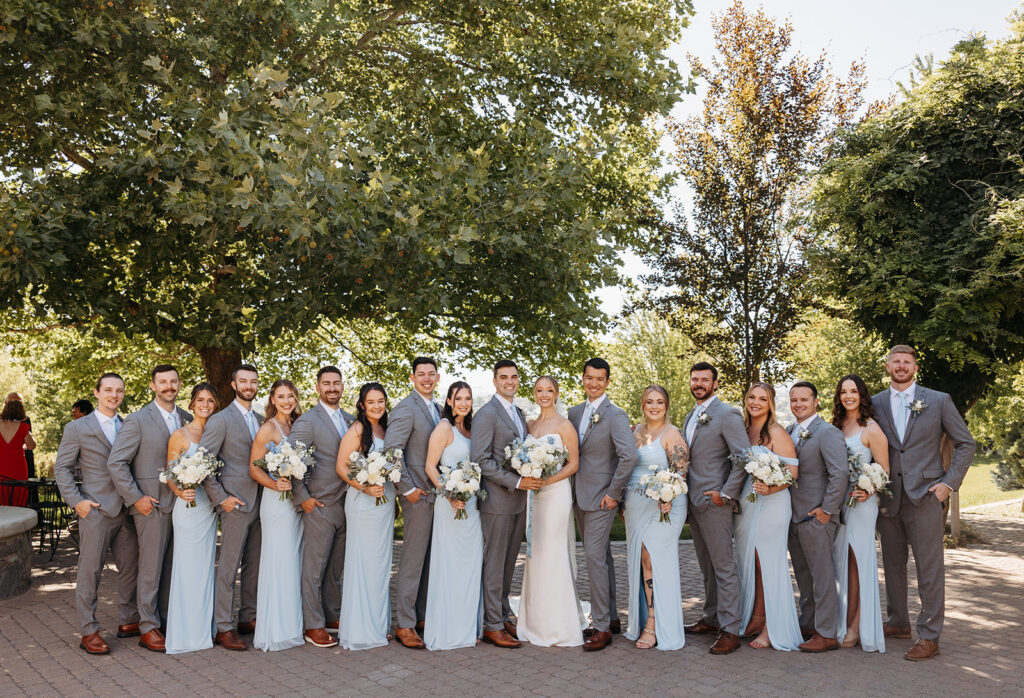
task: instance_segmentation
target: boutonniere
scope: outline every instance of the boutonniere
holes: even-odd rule
[[[929,406],[921,400],[915,400],[909,407],[910,411],[915,415],[918,415],[926,409]]]
[[[706,412],[702,412],[697,420],[699,426],[703,426],[708,424],[711,420],[711,416]]]
[[[602,419],[602,415],[596,411],[592,413],[589,422],[590,426],[594,426],[598,424]]]
[[[810,439],[813,434],[806,428],[801,428],[798,437],[801,444]]]

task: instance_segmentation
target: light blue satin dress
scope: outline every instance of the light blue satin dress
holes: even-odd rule
[[[859,631],[861,648],[867,652],[885,652],[885,645],[879,591],[875,529],[878,512],[878,497],[875,495],[853,507],[847,506],[848,496],[844,501],[844,523],[838,527],[833,552],[839,595],[837,636],[841,642],[847,631],[848,589],[848,556],[851,549],[856,559],[860,590],[860,606]],[[862,431],[846,439],[847,448],[850,453],[862,455],[866,463],[872,460],[870,449],[861,442]]]
[[[203,487],[196,487],[195,507],[189,508],[184,500],[177,498],[172,513],[173,535],[173,559],[168,605],[167,631],[165,641],[167,655],[212,648],[215,625],[213,621],[217,516]],[[191,442],[185,455],[193,455],[198,449],[198,444]]]
[[[666,453],[659,439],[639,449],[639,461],[632,474],[627,490],[624,515],[626,528],[629,589],[629,620],[625,637],[634,641],[638,639],[647,621],[648,609],[643,584],[641,565],[641,548],[646,547],[651,559],[657,648],[663,650],[681,650],[685,642],[681,595],[679,557],[679,539],[687,515],[687,498],[685,494],[676,498],[671,509],[669,522],[660,522],[658,503],[642,494],[640,480],[645,474],[653,474],[649,467],[653,465],[660,470],[668,469],[669,463]]]
[[[766,496],[759,495],[753,504],[745,498],[752,492],[752,478],[748,476],[739,501],[740,513],[734,518],[734,539],[741,581],[741,629],[745,629],[750,622],[754,606],[756,573],[755,553],[760,562],[761,576],[765,602],[766,623],[772,648],[789,651],[797,650],[803,639],[800,628],[787,554],[788,546],[788,531],[792,515],[791,499],[789,488]],[[780,458],[783,464],[796,466],[799,462],[794,458]],[[761,445],[752,446],[753,453],[769,452],[767,448]]]
[[[301,565],[303,522],[291,499],[281,500],[279,492],[262,487],[260,511],[260,522],[262,534],[254,647],[266,651],[275,651],[304,645],[301,593]],[[281,442],[286,438],[281,432]]]
[[[392,562],[395,490],[390,482],[384,486],[388,502],[377,507],[375,498],[351,488],[345,498],[346,528],[346,545],[341,610],[339,624],[339,643],[344,649],[357,650],[386,646],[391,619],[389,585]],[[383,439],[374,438],[373,451],[383,451]]]
[[[446,498],[440,495],[435,498],[431,546],[428,590],[425,615],[424,642],[429,650],[443,650],[472,647],[482,632],[483,606],[481,579],[483,552],[483,540],[476,496],[466,502],[465,510],[468,518],[455,521],[455,512]],[[454,428],[454,440],[441,454],[440,465],[453,467],[461,461],[468,461],[470,456],[470,440]]]

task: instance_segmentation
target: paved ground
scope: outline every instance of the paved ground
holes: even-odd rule
[[[710,638],[693,638],[685,648],[676,652],[638,651],[619,637],[605,652],[585,653],[578,649],[523,648],[512,652],[487,646],[450,652],[410,651],[398,645],[356,653],[305,647],[269,654],[228,652],[220,648],[172,657],[147,652],[132,641],[107,637],[114,650],[108,657],[89,657],[78,649],[73,606],[74,553],[64,548],[53,563],[38,555],[32,591],[0,604],[0,696],[39,695],[306,695],[523,695],[686,695],[715,693],[777,695],[1024,695],[1024,636],[1021,625],[1024,614],[1024,518],[972,515],[964,517],[986,535],[989,543],[947,552],[947,619],[940,658],[924,663],[905,662],[901,656],[912,641],[892,641],[885,656],[847,649],[816,656],[743,648],[729,657],[709,656]],[[692,543],[680,542],[685,615],[694,618],[702,595]],[[101,621],[108,630],[115,626],[109,573],[104,575]],[[626,598],[624,546],[616,546],[620,598]]]

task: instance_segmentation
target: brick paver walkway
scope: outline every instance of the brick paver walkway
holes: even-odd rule
[[[304,647],[276,653],[226,651],[220,648],[175,657],[146,652],[134,641],[113,638],[112,572],[105,573],[100,614],[113,654],[94,658],[79,650],[72,593],[75,555],[67,549],[52,563],[38,555],[33,588],[24,595],[0,603],[0,696],[39,695],[360,695],[364,694],[411,695],[658,695],[729,694],[882,696],[887,695],[1024,695],[1024,593],[1024,519],[969,514],[966,518],[987,536],[989,543],[947,552],[947,617],[940,658],[925,663],[909,663],[901,657],[912,641],[890,641],[887,655],[868,654],[855,649],[816,655],[752,650],[745,646],[731,656],[713,657],[707,651],[712,639],[692,636],[684,649],[675,652],[639,651],[618,637],[608,650],[588,654],[576,648],[500,650],[490,646],[447,652],[410,651],[398,645],[362,652]],[[700,576],[690,542],[680,543],[685,616],[694,619],[701,602]],[[620,599],[626,599],[624,545],[615,546]],[[580,579],[580,590],[586,598],[586,582]]]

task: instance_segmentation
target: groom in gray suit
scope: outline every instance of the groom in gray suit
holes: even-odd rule
[[[123,422],[116,412],[124,399],[124,381],[117,373],[105,373],[98,379],[94,394],[98,402],[96,410],[66,425],[54,463],[54,477],[65,501],[78,515],[79,537],[79,557],[75,597],[82,633],[80,647],[90,654],[107,654],[111,649],[100,635],[96,615],[98,587],[108,548],[113,554],[118,575],[119,638],[139,636],[139,616],[136,598],[136,586],[138,574],[138,544],[135,531],[113,482],[107,464],[109,453]],[[81,471],[81,484],[75,481],[74,471]]]
[[[703,618],[684,629],[692,633],[718,633],[718,637],[710,649],[710,653],[718,655],[731,653],[739,647],[740,639],[741,608],[740,581],[733,543],[733,516],[735,501],[739,496],[747,475],[745,471],[733,457],[750,446],[740,411],[722,403],[715,395],[718,385],[718,370],[709,363],[699,362],[692,367],[690,373],[690,390],[697,403],[684,422],[684,435],[690,450],[690,462],[687,474],[688,494],[690,504],[689,517],[695,550],[704,581],[706,595]]]
[[[587,634],[583,647],[586,652],[600,650],[611,643],[611,623],[614,610],[614,567],[610,552],[610,534],[619,503],[623,500],[624,490],[638,461],[638,454],[627,414],[608,399],[606,393],[610,376],[610,365],[602,358],[591,358],[585,363],[582,381],[588,401],[571,407],[567,415],[580,437],[579,468],[573,479],[578,521],[586,553],[592,612],[593,632]]]
[[[296,419],[290,435],[291,439],[314,448],[314,465],[304,480],[292,479],[294,505],[302,511],[303,529],[301,588],[305,641],[318,647],[330,648],[339,644],[329,633],[338,631],[341,602],[341,585],[344,567],[346,525],[344,502],[347,485],[336,472],[336,465],[341,438],[354,420],[353,416],[341,410],[339,404],[344,386],[340,370],[333,366],[324,366],[318,371],[316,389],[320,399],[317,405]]]
[[[426,646],[416,631],[423,628],[426,603],[430,543],[432,534],[434,498],[432,485],[424,470],[430,436],[441,417],[441,407],[433,400],[433,392],[439,378],[436,361],[429,357],[417,357],[413,360],[410,380],[414,387],[413,392],[397,404],[389,414],[384,447],[402,449],[404,453],[400,494],[404,521],[404,535],[397,582],[396,601],[397,623],[396,638],[406,647],[420,649]]]
[[[474,415],[471,436],[471,460],[480,466],[482,473],[482,485],[488,496],[479,503],[484,546],[482,579],[484,610],[484,625],[483,640],[500,647],[515,648],[520,646],[508,598],[518,555],[525,530],[526,490],[539,490],[543,481],[538,478],[523,477],[504,467],[505,448],[518,438],[525,438],[527,432],[525,418],[513,401],[519,385],[517,364],[510,360],[499,360],[494,367],[494,383],[497,393]]]
[[[230,384],[235,394],[234,400],[208,419],[198,446],[224,463],[219,475],[205,479],[203,486],[213,506],[220,509],[221,542],[216,575],[214,618],[216,628],[215,643],[229,650],[245,650],[249,647],[238,635],[253,633],[255,624],[261,533],[259,514],[259,486],[249,473],[249,467],[252,444],[263,419],[251,406],[258,390],[258,372],[254,366],[244,363],[233,370]],[[241,564],[241,607],[236,631],[233,610],[234,586]]]
[[[948,394],[922,387],[916,383],[916,351],[908,345],[896,345],[889,352],[885,370],[891,378],[890,388],[873,396],[872,403],[879,423],[889,442],[891,496],[880,496],[880,515],[877,522],[885,574],[888,618],[884,628],[885,636],[908,640],[911,636],[907,597],[908,542],[913,551],[917,569],[921,610],[917,620],[918,640],[903,656],[910,661],[926,660],[939,654],[939,640],[944,618],[944,511],[949,494],[958,489],[972,461],[976,445],[965,423]],[[944,471],[940,450],[943,433],[951,440],[954,449],[949,469]]]
[[[107,466],[114,485],[132,515],[138,538],[139,555],[138,564],[137,597],[139,614],[140,646],[155,652],[165,652],[164,638],[160,628],[165,622],[171,572],[169,548],[172,532],[172,514],[175,498],[166,484],[160,482],[159,476],[168,464],[167,444],[171,433],[191,421],[191,415],[174,404],[180,389],[180,381],[176,368],[165,364],[153,368],[150,388],[154,393],[154,400],[125,419],[108,456]]]
[[[792,516],[788,537],[788,546],[800,594],[800,625],[806,635],[812,629],[812,636],[798,648],[806,652],[820,652],[837,649],[838,600],[833,562],[833,547],[848,481],[848,465],[846,443],[841,431],[817,416],[818,404],[817,389],[811,382],[797,382],[790,389],[790,406],[797,423],[790,427],[789,433],[795,445],[799,464],[798,487],[790,488]]]

